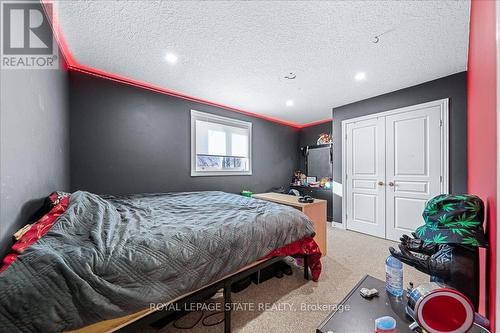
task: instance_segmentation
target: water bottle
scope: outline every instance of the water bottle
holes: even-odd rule
[[[393,256],[388,256],[385,263],[386,275],[386,289],[391,295],[399,297],[403,295],[403,267],[401,262]]]

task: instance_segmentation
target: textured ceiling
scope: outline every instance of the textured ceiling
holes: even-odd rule
[[[301,124],[329,118],[334,107],[403,88],[465,70],[467,64],[469,1],[294,1],[290,2],[278,1],[183,1],[61,1],[56,4],[59,21],[70,51],[81,64],[236,108]],[[166,52],[174,52],[179,58],[174,66],[165,61]],[[366,72],[366,81],[354,81],[354,75],[361,71]],[[283,79],[290,71],[296,74],[296,80]],[[380,42],[373,43],[374,35],[381,35]],[[288,99],[295,101],[292,107],[285,106]]]

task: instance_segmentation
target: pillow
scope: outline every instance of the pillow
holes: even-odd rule
[[[7,267],[15,261],[18,255],[22,253],[30,246],[37,241],[47,233],[60,215],[62,215],[66,210],[69,203],[70,195],[69,193],[59,192],[53,192],[49,197],[53,205],[52,209],[46,214],[28,228],[28,230],[24,232],[17,242],[12,246],[11,251],[3,260],[3,265],[0,269],[0,272],[4,271]]]

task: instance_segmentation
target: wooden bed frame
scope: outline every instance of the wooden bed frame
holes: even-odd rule
[[[169,322],[167,318],[175,312],[165,310],[161,311],[150,309],[144,309],[144,310],[125,316],[109,320],[103,321],[72,331],[67,331],[67,333],[109,333],[113,332],[128,333],[139,332],[141,327],[155,323],[155,326],[165,326]],[[261,270],[283,259],[285,257],[272,257],[274,258],[261,260],[247,266],[214,282],[209,285],[164,303],[165,305],[178,304],[177,308],[183,308],[185,304],[201,302],[220,289],[224,289],[224,304],[231,303],[231,285],[255,273],[259,274]],[[224,333],[231,333],[231,311],[224,306]],[[308,256],[304,254],[304,278],[309,281]]]

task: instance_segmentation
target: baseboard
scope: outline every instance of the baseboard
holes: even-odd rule
[[[341,229],[346,230],[345,226],[342,223],[333,221],[331,222],[329,222],[329,223],[331,227]]]

